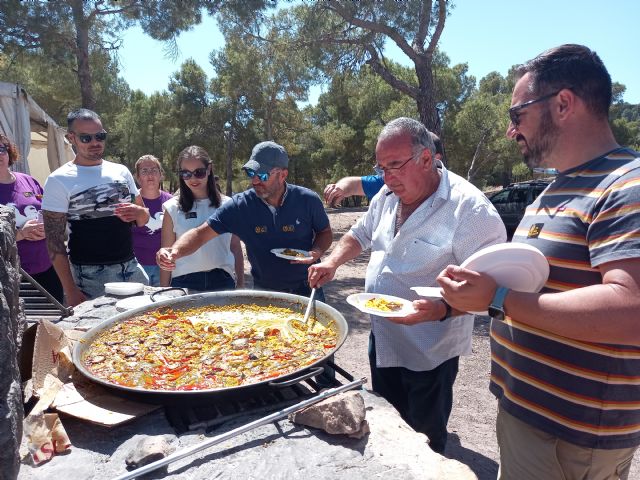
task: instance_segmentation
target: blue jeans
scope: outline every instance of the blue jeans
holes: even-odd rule
[[[109,265],[83,265],[71,263],[71,269],[74,280],[79,289],[90,299],[105,295],[105,283],[114,282],[139,282],[148,285],[148,277],[141,265],[134,258],[126,262]]]
[[[153,286],[157,287],[160,286],[160,267],[157,265],[141,265],[148,277],[149,281],[149,286]]]
[[[172,278],[171,283],[171,287],[187,288],[191,294],[191,290],[198,291],[212,291],[233,290],[236,286],[234,279],[229,273],[222,269],[214,269],[206,272],[196,272]]]

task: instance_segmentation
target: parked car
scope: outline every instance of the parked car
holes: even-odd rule
[[[489,199],[494,205],[501,217],[505,225],[509,240],[512,237],[525,212],[526,207],[534,201],[537,197],[548,185],[551,182],[547,180],[535,180],[511,184],[505,188],[491,195]]]

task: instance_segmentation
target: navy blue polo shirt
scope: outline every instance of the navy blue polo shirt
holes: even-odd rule
[[[262,199],[258,197],[253,188],[241,193],[235,194],[230,201],[219,207],[207,221],[209,226],[218,234],[231,233],[237,235],[245,244],[255,284],[265,288],[277,291],[286,291],[298,289],[307,281],[308,264],[291,264],[289,260],[276,257],[270,250],[276,248],[294,248],[309,251],[312,247],[316,232],[326,229],[329,225],[329,220],[319,196],[313,191],[303,187],[287,184],[287,191],[282,205],[275,209],[275,215]]]

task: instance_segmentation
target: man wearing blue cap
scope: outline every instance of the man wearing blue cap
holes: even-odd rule
[[[175,267],[175,260],[194,252],[205,243],[220,234],[232,233],[238,236],[245,244],[255,288],[309,296],[311,290],[307,280],[308,267],[319,259],[332,243],[332,231],[320,197],[309,189],[287,183],[289,157],[282,146],[268,140],[254,146],[250,159],[242,168],[251,180],[252,188],[233,196],[231,201],[221,206],[204,224],[181,237],[171,248],[161,248],[157,255],[158,266],[171,272]],[[309,251],[311,259],[291,261],[277,257],[270,251],[275,248],[291,248]],[[320,290],[315,294],[318,300],[324,301],[324,293]]]

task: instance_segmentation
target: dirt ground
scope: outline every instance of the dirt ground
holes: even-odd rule
[[[484,317],[476,317],[472,343],[473,347],[472,355],[461,358],[458,375],[454,388],[454,402],[449,424],[450,435],[445,456],[462,461],[473,470],[480,480],[495,480],[498,470],[498,450],[495,433],[496,401],[488,389],[490,368],[489,321]],[[356,377],[369,377],[367,350],[370,323],[368,315],[360,312],[345,302],[345,298],[350,294],[362,292],[364,288],[364,280],[366,268],[369,258],[368,254],[364,254],[354,260],[347,263],[338,269],[335,279],[325,287],[325,294],[329,304],[343,313],[349,325],[349,337],[336,355],[336,363]],[[334,234],[334,244],[364,212],[365,208],[357,209],[329,209],[328,212]],[[629,479],[640,479],[640,466],[636,455],[632,467]]]

